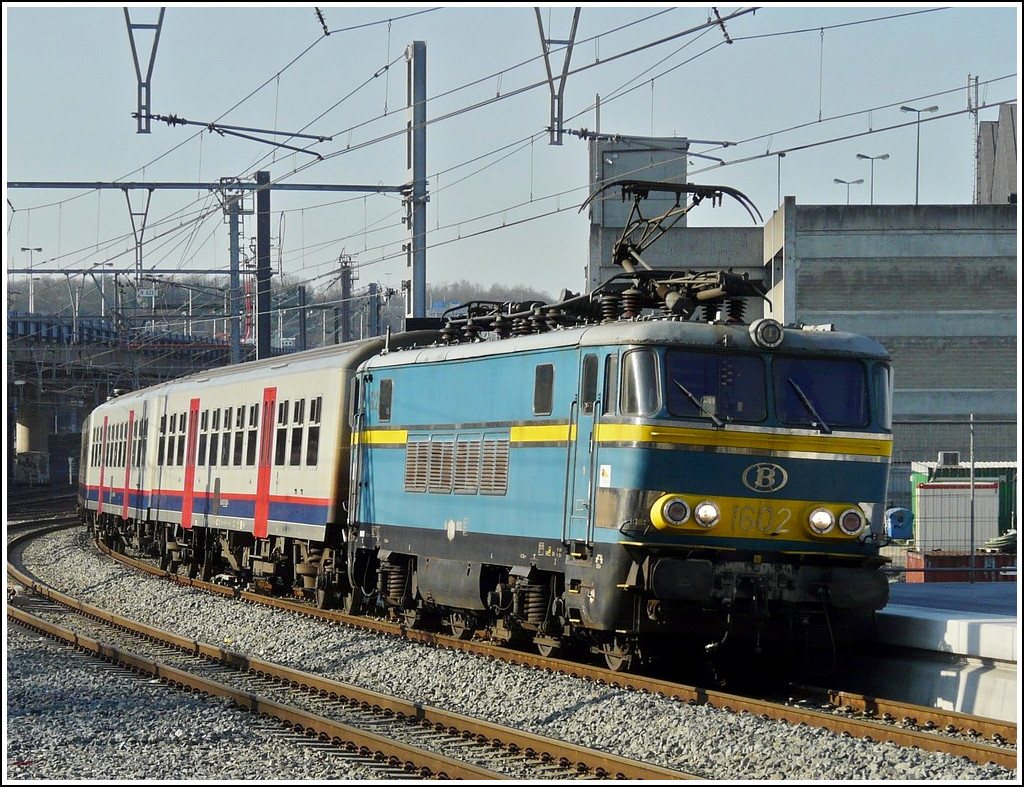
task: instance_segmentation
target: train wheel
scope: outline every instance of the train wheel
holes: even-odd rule
[[[621,635],[613,635],[604,644],[601,650],[608,668],[615,672],[623,672],[628,671],[632,663],[634,655],[633,644],[625,637]]]
[[[562,644],[548,641],[536,641],[535,644],[539,655],[546,658],[550,657],[555,658],[559,657],[562,652]]]
[[[477,627],[472,617],[458,612],[453,612],[446,618],[445,623],[451,631],[453,636],[461,640],[471,640]]]
[[[319,564],[316,576],[314,598],[317,608],[322,609],[330,609],[334,607],[337,594],[336,584],[332,582],[325,562],[321,560]]]
[[[416,629],[422,627],[422,617],[419,609],[402,609],[399,613],[404,626],[409,629]]]
[[[344,613],[350,615],[357,615],[361,614],[362,608],[362,592],[360,589],[352,588],[342,597],[341,604],[341,608]]]

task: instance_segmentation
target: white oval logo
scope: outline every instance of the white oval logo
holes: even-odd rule
[[[788,475],[785,469],[777,464],[764,462],[752,465],[745,469],[742,476],[742,480],[745,486],[755,492],[764,493],[774,492],[783,488],[788,483]]]

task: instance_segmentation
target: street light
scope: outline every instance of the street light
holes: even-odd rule
[[[917,160],[915,186],[915,205],[919,204],[919,182],[920,160],[920,114],[927,112],[934,112],[938,110],[938,106],[934,105],[920,110],[907,106],[900,106],[901,112],[912,112],[917,114]]]
[[[871,156],[859,153],[855,155],[859,159],[869,160],[871,163],[870,188],[871,197],[869,203],[873,205],[873,168],[875,160],[886,160],[890,157],[887,153],[876,156]]]
[[[33,266],[33,252],[43,252],[42,247],[21,247],[21,252],[28,252],[30,257],[29,268],[29,313],[31,314],[35,312],[34,303],[34,289]]]
[[[844,179],[835,178],[834,181],[835,183],[842,184],[846,185],[847,189],[847,205],[851,204],[850,203],[850,185],[861,184],[865,181],[862,178],[850,181],[842,180]]]

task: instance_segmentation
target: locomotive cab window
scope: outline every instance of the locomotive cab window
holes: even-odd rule
[[[554,370],[552,364],[541,364],[536,367],[533,406],[533,414],[538,415],[551,415],[553,411],[553,390]]]
[[[826,433],[837,427],[863,427],[869,424],[868,393],[866,370],[860,361],[830,358],[794,358],[776,357],[773,362],[773,379],[778,419],[784,424],[814,428]]]
[[[764,420],[767,412],[766,399],[766,375],[764,362],[757,356],[733,354],[717,354],[670,350],[666,354],[666,399],[669,413],[674,416],[711,420],[719,424],[724,421],[759,422]]]
[[[620,412],[624,415],[653,415],[661,408],[657,357],[653,350],[646,349],[628,351],[623,356],[622,363],[620,397]]]

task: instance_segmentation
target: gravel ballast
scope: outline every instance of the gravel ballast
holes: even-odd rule
[[[89,603],[175,633],[263,659],[429,705],[715,779],[892,780],[1015,780],[1017,772],[992,765],[981,766],[960,757],[847,738],[816,728],[786,724],[642,694],[316,621],[236,600],[218,598],[125,570],[94,550],[82,528],[57,533],[26,548],[25,562],[43,581]],[[81,663],[83,658],[7,627],[7,777],[21,779],[381,779],[375,774],[312,748],[260,731],[252,717],[240,711]],[[80,671],[90,671],[86,691],[73,688]]]

